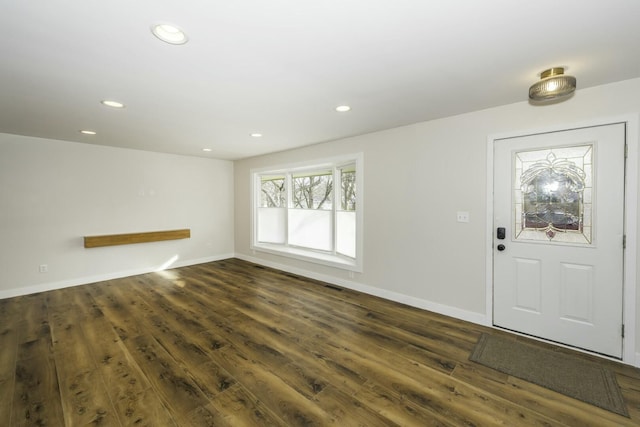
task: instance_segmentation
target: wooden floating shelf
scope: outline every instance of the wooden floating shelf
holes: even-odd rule
[[[132,244],[181,239],[190,238],[190,229],[180,229],[176,230],[173,230],[135,233],[120,234],[93,236],[84,236],[84,248],[90,248]]]

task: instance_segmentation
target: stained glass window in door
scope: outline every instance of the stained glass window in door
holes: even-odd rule
[[[592,219],[593,187],[593,161],[594,145],[579,145],[581,146],[563,147],[515,153],[514,196],[514,240],[533,240],[562,243],[591,244],[593,229]]]

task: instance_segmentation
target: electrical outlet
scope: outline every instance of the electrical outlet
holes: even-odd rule
[[[39,272],[42,273],[47,273],[48,271],[48,265],[46,264],[41,264],[39,267]]]
[[[469,221],[469,212],[462,211],[458,211],[457,214],[457,222],[468,223]]]

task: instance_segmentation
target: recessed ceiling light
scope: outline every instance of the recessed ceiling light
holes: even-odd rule
[[[339,112],[346,112],[350,111],[351,107],[347,105],[343,105],[336,107],[336,111]]]
[[[80,133],[87,135],[96,135],[97,133],[97,132],[89,130],[80,130]]]
[[[125,106],[124,104],[116,101],[110,100],[102,100],[101,103],[106,106],[114,108],[124,108]]]
[[[263,136],[261,133],[251,133],[250,136],[255,138],[259,138]]]
[[[177,45],[185,44],[188,40],[188,38],[184,32],[181,29],[174,25],[165,23],[156,24],[151,27],[152,33],[159,39],[167,43]]]
[[[205,152],[210,152],[213,150],[209,148],[203,148],[202,151]]]

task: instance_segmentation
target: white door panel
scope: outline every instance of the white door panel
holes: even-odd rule
[[[625,124],[609,125],[497,140],[494,147],[494,325],[616,357],[622,356],[623,241],[624,199],[624,152]],[[505,228],[505,239],[497,239],[497,227]]]

